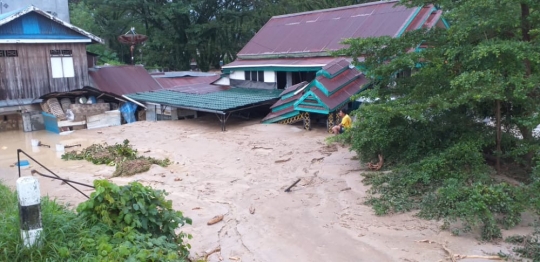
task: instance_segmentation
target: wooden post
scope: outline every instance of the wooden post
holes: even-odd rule
[[[29,176],[17,178],[16,185],[19,204],[20,224],[21,236],[24,246],[29,247],[39,244],[38,242],[41,236],[42,230],[40,196],[39,179]]]

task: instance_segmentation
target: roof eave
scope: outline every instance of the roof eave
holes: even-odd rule
[[[34,11],[58,23],[75,31],[80,34],[85,36],[91,39],[92,43],[96,43],[105,44],[104,40],[82,29],[64,21],[59,19],[51,14],[47,13],[32,5],[10,16],[0,20],[0,26],[10,22],[24,15]]]

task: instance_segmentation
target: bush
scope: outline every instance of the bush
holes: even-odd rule
[[[182,216],[181,212],[172,210],[172,202],[164,199],[165,192],[145,187],[138,183],[120,187],[103,180],[95,181],[96,191],[89,200],[80,204],[78,208],[79,214],[47,198],[43,198],[41,204],[42,208],[43,240],[41,247],[24,248],[20,238],[18,208],[16,194],[0,183],[0,211],[3,215],[0,219],[0,261],[186,261],[190,247],[183,239],[192,237],[183,233],[178,234],[174,232],[177,227],[186,224],[191,224],[191,220]]]

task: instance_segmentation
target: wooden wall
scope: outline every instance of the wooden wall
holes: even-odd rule
[[[18,50],[18,57],[0,57],[0,100],[32,98],[37,98],[45,94],[52,92],[62,92],[81,88],[90,85],[88,73],[88,62],[86,52],[86,45],[83,43],[64,44],[0,44],[0,50]],[[63,78],[53,78],[52,75],[50,50],[72,50],[75,77]]]

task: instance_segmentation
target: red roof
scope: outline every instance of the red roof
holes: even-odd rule
[[[286,99],[281,99],[279,100],[274,104],[269,108],[274,108],[279,106],[296,100],[302,97],[303,94],[302,93],[298,93],[298,94],[293,96]]]
[[[193,85],[196,84],[209,84],[214,82],[220,78],[220,76],[218,75],[214,75],[212,76],[196,76],[174,77],[155,77],[156,81],[164,88],[166,89],[175,87]]]
[[[307,85],[309,83],[305,81],[304,81],[297,84],[291,86],[285,89],[280,95],[281,96],[283,96],[294,91],[296,91],[301,88]]]
[[[266,117],[261,120],[262,122],[266,121],[282,116],[291,112],[294,112],[295,110],[293,105],[290,106],[284,109],[277,112],[273,112],[269,113]]]
[[[322,91],[315,87],[310,90],[332,111],[336,109],[340,105],[344,103],[349,101],[350,97],[358,93],[365,84],[369,82],[369,80],[363,76],[358,78],[341,89],[335,93],[328,97],[322,93]]]
[[[217,85],[207,84],[193,84],[195,85],[179,86],[165,89],[169,90],[183,93],[196,94],[205,94],[228,90],[232,87],[228,86]]]
[[[89,74],[94,83],[94,87],[102,91],[119,95],[134,94],[132,93],[151,91],[163,89],[146,70],[143,66],[137,66],[127,65],[125,66],[107,66],[89,69]]]
[[[356,69],[350,69],[340,74],[335,77],[330,79],[323,76],[319,76],[317,77],[317,81],[323,85],[328,91],[330,93],[334,92],[337,89],[342,87],[349,82],[360,77],[362,73]]]
[[[329,50],[338,50],[344,47],[340,42],[347,38],[361,38],[385,36],[397,37],[408,27],[410,23],[418,23],[425,15],[417,16],[420,10],[430,14],[431,6],[427,12],[422,7],[408,8],[404,6],[395,6],[399,1],[382,1],[358,5],[286,15],[272,17],[246,45],[238,54],[238,58],[272,57],[289,55],[293,54],[300,55],[317,54],[324,55]]]
[[[335,57],[318,57],[314,58],[296,58],[270,59],[242,59],[238,58],[234,61],[222,67],[225,68],[248,67],[259,67],[263,66],[270,67],[304,67],[308,66],[315,67],[322,67],[326,65],[335,59]]]

